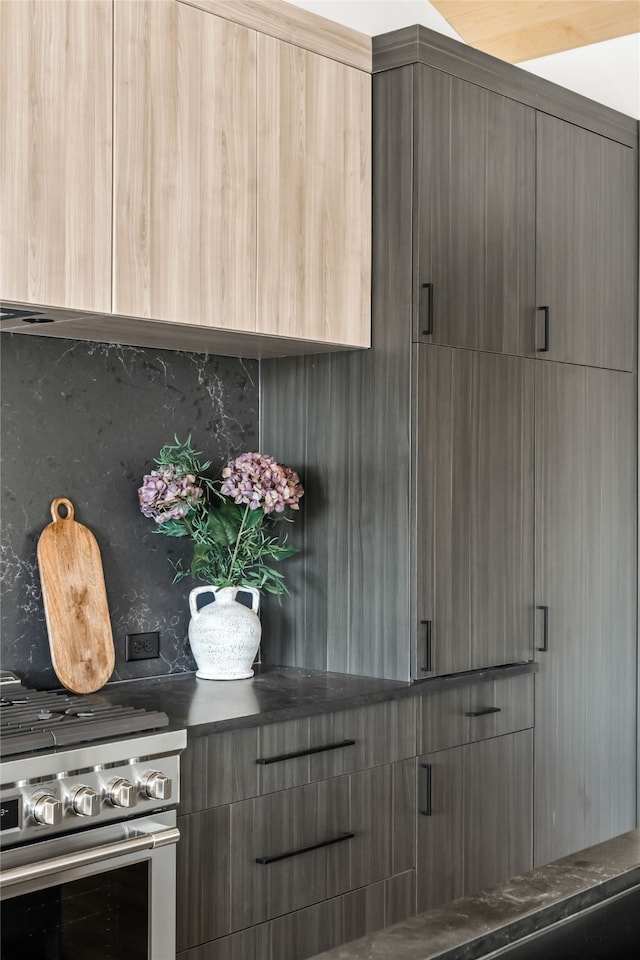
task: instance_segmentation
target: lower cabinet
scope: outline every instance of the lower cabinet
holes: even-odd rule
[[[495,885],[512,876],[532,870],[533,730],[517,732],[424,755],[418,758],[417,903],[418,912]]]
[[[414,697],[192,739],[183,757],[177,876],[177,939],[179,960],[302,960],[441,903],[497,883],[532,868],[533,675],[511,667],[498,676],[423,693],[417,685]]]
[[[300,960],[353,940],[399,921],[415,912],[415,871],[411,870],[346,894],[181,952],[177,956],[177,960]]]
[[[268,952],[281,936],[284,944],[272,956],[298,960],[325,948],[319,937],[329,938],[328,946],[361,935],[358,924],[351,925],[352,908],[363,915],[360,927],[383,926],[387,915],[396,919],[414,912],[414,900],[410,891],[393,892],[388,879],[411,871],[415,862],[415,760],[408,759],[193,813],[179,818],[177,939],[179,951],[204,943],[208,952],[185,955],[211,958],[236,955],[233,950],[248,950],[247,943],[257,936],[264,942],[244,956],[271,956]],[[377,896],[382,896],[383,909],[369,903],[363,890],[380,883]],[[218,948],[209,941],[224,939]],[[303,909],[322,904],[310,913]]]

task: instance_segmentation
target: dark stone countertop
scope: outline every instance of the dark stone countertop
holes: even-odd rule
[[[473,960],[487,956],[503,947],[640,884],[640,830],[637,829],[512,879],[490,890],[452,902],[318,955],[313,960]]]
[[[198,679],[193,673],[109,683],[99,693],[111,703],[164,711],[168,714],[171,724],[188,728],[190,737],[234,729],[259,726],[284,720],[372,704],[401,697],[421,695],[449,688],[537,671],[537,663],[523,663],[410,683],[288,667],[265,666],[257,668],[253,679],[234,681],[214,681]]]

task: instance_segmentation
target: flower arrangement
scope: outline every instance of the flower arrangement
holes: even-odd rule
[[[200,461],[201,453],[192,449],[190,435],[186,441],[163,446],[156,461],[157,468],[145,476],[138,492],[141,512],[156,523],[154,532],[174,537],[190,537],[193,541],[193,556],[189,569],[184,569],[180,561],[173,563],[176,582],[188,576],[217,587],[232,586],[252,586],[278,596],[288,593],[282,574],[270,565],[293,555],[297,550],[274,532],[274,525],[280,521],[292,521],[286,510],[297,511],[304,492],[298,476],[294,471],[275,462],[272,457],[257,453],[245,453],[227,462],[218,481],[204,476],[212,463]]]

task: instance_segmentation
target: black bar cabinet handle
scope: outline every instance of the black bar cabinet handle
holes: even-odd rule
[[[543,645],[538,647],[537,649],[542,652],[548,652],[549,648],[548,644],[549,636],[549,632],[548,628],[549,624],[549,607],[545,605],[539,605],[536,609],[543,611]]]
[[[421,672],[431,672],[433,668],[432,663],[432,620],[421,620],[420,623],[426,627],[425,652],[425,663],[426,665],[420,668]]]
[[[428,306],[426,329],[422,329],[422,335],[433,335],[433,283],[422,283],[422,290],[426,290],[427,294],[427,308]]]
[[[337,837],[324,841],[296,850],[272,856],[256,858],[256,863],[264,865],[279,861],[299,855],[331,845],[355,838],[354,832],[347,832]]]
[[[478,717],[482,716],[496,713],[501,712],[501,708],[497,707],[488,707],[475,711],[464,712],[466,717]]]
[[[356,741],[352,739],[348,739],[339,742],[281,755],[265,758],[256,758],[256,764],[267,765],[319,753],[338,749],[349,746],[355,745]]]
[[[544,316],[544,345],[538,348],[538,352],[548,352],[550,348],[549,345],[549,328],[550,310],[549,306],[537,307],[538,312],[543,310]]]
[[[421,768],[425,770],[425,808],[419,811],[421,815],[428,816],[432,815],[432,764],[421,764]]]

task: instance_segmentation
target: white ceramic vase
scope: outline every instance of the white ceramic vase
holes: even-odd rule
[[[191,617],[188,636],[197,668],[196,677],[213,680],[229,680],[246,679],[253,676],[253,665],[261,639],[261,625],[259,617],[259,591],[251,587],[226,587],[202,586],[192,590],[189,596]],[[252,601],[251,609],[240,602],[235,598],[239,592],[250,596]],[[211,594],[211,601],[198,608],[197,600],[207,594]]]

